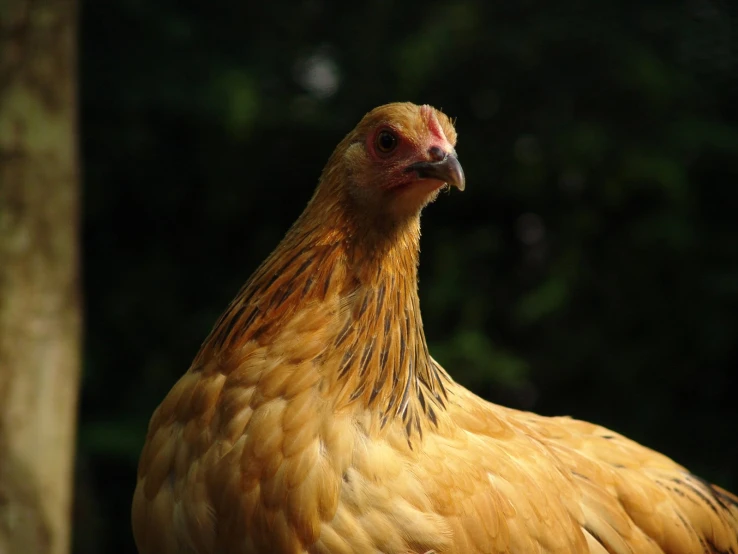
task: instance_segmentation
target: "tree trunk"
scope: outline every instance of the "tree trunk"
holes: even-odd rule
[[[69,551],[74,449],[80,361],[81,325],[79,282],[79,196],[76,123],[76,2],[72,0],[0,0],[0,554],[65,554]]]

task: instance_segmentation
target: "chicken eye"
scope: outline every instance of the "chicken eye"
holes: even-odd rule
[[[377,136],[375,141],[377,150],[383,154],[387,154],[393,151],[397,146],[398,140],[395,134],[387,130],[382,130]]]

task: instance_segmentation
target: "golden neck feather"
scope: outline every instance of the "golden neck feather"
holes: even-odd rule
[[[338,391],[339,409],[352,405],[373,410],[383,427],[388,421],[402,418],[408,437],[415,431],[421,435],[425,422],[437,425],[437,414],[445,408],[447,374],[430,358],[424,334],[417,291],[417,269],[419,250],[419,216],[400,223],[369,222],[345,214],[355,214],[339,199],[321,199],[320,190],[272,255],[260,266],[216,324],[200,354],[226,351],[253,340],[261,344],[268,344],[299,310],[315,303],[337,301],[342,307],[334,333],[326,335],[324,350],[313,361],[317,364],[327,359],[341,360],[333,364],[335,375],[325,376]]]

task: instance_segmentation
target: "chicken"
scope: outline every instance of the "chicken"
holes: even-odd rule
[[[604,428],[565,417],[549,418],[488,403],[456,383],[428,352],[419,306],[417,282],[421,209],[447,187],[465,188],[465,178],[455,152],[456,130],[447,116],[431,107],[402,103],[375,108],[338,146],[328,162],[312,200],[271,256],[258,268],[216,324],[192,364],[153,414],[141,458],[132,512],[134,534],[140,554],[332,554],[651,553],[738,552],[738,497],[699,479],[668,458]]]

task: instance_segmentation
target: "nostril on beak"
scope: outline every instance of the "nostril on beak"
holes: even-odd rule
[[[433,161],[441,161],[445,158],[447,154],[443,150],[437,146],[434,146],[429,149],[429,154]]]

